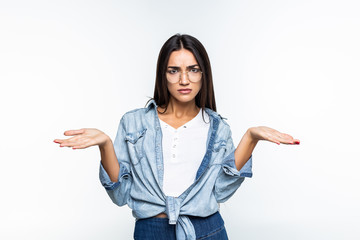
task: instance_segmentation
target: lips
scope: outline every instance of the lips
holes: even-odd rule
[[[189,93],[193,90],[189,89],[179,89],[178,91],[181,93],[185,94],[188,93]]]

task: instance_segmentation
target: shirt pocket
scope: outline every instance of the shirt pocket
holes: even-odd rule
[[[145,128],[139,131],[128,133],[125,135],[125,139],[127,143],[131,160],[132,161],[134,165],[139,163],[139,162],[144,156],[144,140],[145,134],[147,129]]]
[[[212,158],[211,163],[217,165],[217,164],[221,164],[223,160],[223,157],[225,153],[226,149],[226,141],[224,140],[220,140],[216,142],[215,142],[213,146],[212,153]]]

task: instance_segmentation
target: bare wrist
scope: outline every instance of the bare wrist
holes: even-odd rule
[[[111,141],[110,137],[106,136],[106,139],[103,143],[99,144],[99,148],[102,149],[104,149],[108,147],[108,146],[112,146],[112,139]]]
[[[254,127],[252,127],[248,129],[246,133],[248,136],[251,142],[256,143],[260,140],[256,138],[253,133]]]

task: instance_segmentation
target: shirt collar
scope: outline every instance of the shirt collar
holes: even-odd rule
[[[152,98],[149,102],[146,108],[146,112],[147,112],[154,106],[156,109],[157,107],[157,105],[154,99]]]

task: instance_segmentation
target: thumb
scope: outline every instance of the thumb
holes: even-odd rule
[[[67,136],[76,135],[81,134],[85,132],[85,129],[80,129],[78,130],[68,130],[64,132],[64,135]]]

